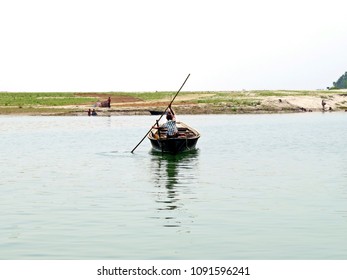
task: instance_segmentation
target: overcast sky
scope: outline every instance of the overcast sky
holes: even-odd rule
[[[189,91],[200,90],[285,89],[321,89],[332,85],[347,69],[347,20],[345,0],[312,1],[308,0],[198,0],[56,0],[0,0],[0,91],[152,91],[159,90],[176,91],[190,72],[190,77],[183,90]]]

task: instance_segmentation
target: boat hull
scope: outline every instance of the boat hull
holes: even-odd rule
[[[176,154],[195,149],[197,144],[198,138],[189,139],[179,138],[169,138],[167,139],[150,139],[152,147],[154,150],[166,153]]]
[[[149,110],[150,114],[153,115],[162,115],[166,112],[163,111]]]

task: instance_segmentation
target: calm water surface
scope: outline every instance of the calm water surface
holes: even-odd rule
[[[181,120],[198,129],[202,135],[195,152],[180,156],[166,156],[153,152],[147,139],[138,147],[134,154],[130,153],[155,121],[154,116],[70,117],[0,117],[0,259],[347,259],[347,113],[307,113],[305,114],[259,115],[179,116]]]

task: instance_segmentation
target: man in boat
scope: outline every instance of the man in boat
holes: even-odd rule
[[[166,111],[166,116],[167,122],[163,124],[163,125],[159,127],[160,126],[153,127],[157,129],[163,128],[167,128],[167,138],[173,138],[178,137],[178,130],[176,124],[176,117],[174,112],[170,106],[168,109],[167,113]]]
[[[178,136],[178,130],[176,124],[176,119],[175,114],[170,105],[166,114],[166,116],[167,122],[162,126],[167,128],[167,138],[174,138]]]

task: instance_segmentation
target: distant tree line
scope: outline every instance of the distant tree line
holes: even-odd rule
[[[347,72],[346,72],[335,82],[333,82],[333,87],[329,88],[332,89],[347,89]]]

